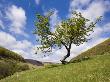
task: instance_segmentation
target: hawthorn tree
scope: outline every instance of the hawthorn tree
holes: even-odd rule
[[[47,52],[49,52],[53,50],[51,49],[57,47],[61,48],[63,46],[65,47],[67,51],[67,56],[66,54],[62,60],[61,61],[63,65],[65,63],[65,59],[69,57],[70,55],[71,45],[74,44],[77,46],[78,46],[83,43],[88,41],[89,39],[87,38],[90,34],[91,31],[93,31],[93,29],[98,21],[100,21],[101,17],[97,18],[94,22],[90,22],[90,20],[85,18],[86,17],[83,17],[81,13],[76,12],[72,12],[72,17],[61,21],[60,23],[56,24],[54,32],[52,30],[51,32],[50,19],[51,15],[55,12],[52,11],[51,12],[47,12],[49,13],[45,15],[37,14],[37,20],[35,24],[36,28],[34,31],[34,34],[37,34],[39,37],[40,38],[36,41],[39,41],[41,44],[41,46],[36,48],[39,50],[39,49],[46,53]]]

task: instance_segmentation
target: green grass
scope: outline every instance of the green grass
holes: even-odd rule
[[[0,80],[0,82],[110,82],[110,54],[105,54],[103,55],[97,55],[86,61],[84,61],[77,63],[71,63],[66,65],[62,65],[56,66],[52,68],[43,68],[35,70],[30,70],[25,72],[17,73],[13,75],[2,80]]]
[[[20,56],[20,55],[5,48],[1,47],[0,48],[0,79],[2,79],[8,76],[12,75],[16,72],[25,71],[23,70],[28,70],[30,66],[26,63],[25,62],[24,58]]]
[[[27,71],[24,71],[19,73],[15,73],[14,75],[7,77],[1,80],[0,81],[1,82],[110,82],[110,39],[107,40],[103,42],[104,43],[99,44],[94,47],[90,49],[85,52],[82,53],[78,56],[72,59],[71,62],[74,62],[74,60],[79,60],[77,61],[79,62],[75,61],[77,63],[70,63],[66,65],[49,65],[45,67],[37,68],[36,70],[36,67],[30,65],[31,68],[35,68]],[[2,56],[1,60],[9,59],[13,60],[12,59],[16,60],[17,57],[18,57],[18,60],[16,61],[19,61],[20,56],[16,56],[12,55],[17,53],[9,53],[11,52],[7,50],[5,53],[3,50],[5,49],[1,49],[0,52],[1,54],[1,50],[3,54],[0,56],[1,58]],[[23,66],[22,65],[22,63],[20,64],[19,65]],[[82,61],[85,60],[87,61]]]

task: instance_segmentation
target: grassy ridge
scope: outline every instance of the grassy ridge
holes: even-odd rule
[[[71,60],[70,62],[75,62],[76,60],[80,60],[78,61],[88,59],[90,57],[96,55],[102,55],[106,53],[110,53],[110,39],[107,39],[107,40],[103,42],[88,50],[80,54],[76,57]]]
[[[37,70],[31,70],[26,72],[18,73],[17,75],[17,73],[12,76],[2,80],[0,82],[110,82],[110,54],[106,54],[104,55],[98,55],[93,57],[89,60],[80,62],[81,63],[73,63],[65,65],[62,65],[57,67],[45,69],[44,68]]]
[[[2,47],[0,47],[0,60],[3,59],[8,59],[22,62],[25,62],[24,58],[23,58],[18,54],[7,49]]]

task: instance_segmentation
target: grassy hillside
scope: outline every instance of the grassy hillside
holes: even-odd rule
[[[11,51],[2,47],[0,47],[0,79],[1,79],[14,74],[16,72],[17,72],[23,71],[29,69],[29,65],[28,67],[27,62],[26,64],[24,58],[23,58],[19,55],[18,54]]]
[[[8,59],[17,61],[24,62],[25,62],[24,58],[23,58],[18,54],[11,51],[5,48],[1,47],[0,48],[0,60],[3,59]]]
[[[80,54],[76,57],[71,60],[71,62],[74,62],[78,60],[79,61],[88,59],[92,56],[97,55],[102,55],[106,53],[110,53],[110,39],[107,39],[107,40],[103,42],[88,50]]]
[[[91,58],[90,60],[84,61],[77,63],[71,63],[66,65],[62,65],[57,67],[49,68],[44,68],[37,70],[32,70],[24,72],[14,74],[13,76],[5,78],[6,79],[0,80],[0,82],[110,82],[110,54],[106,54],[104,55],[97,55]]]
[[[70,61],[75,62],[73,61],[77,60],[81,62],[74,63],[70,63],[66,65],[55,65],[47,66],[44,68],[37,69],[26,71],[27,72],[16,73],[13,75],[4,79],[0,80],[0,82],[110,82],[110,39],[107,40],[103,42],[104,43],[99,44],[85,52],[84,52],[72,60]],[[82,60],[86,60],[87,61],[82,61]]]

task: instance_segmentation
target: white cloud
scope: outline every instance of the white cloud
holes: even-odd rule
[[[28,48],[31,48],[32,46],[31,42],[30,42],[26,40],[21,40],[23,41],[18,41],[17,40],[16,45],[12,45],[13,48],[16,49],[24,49],[24,50]]]
[[[75,10],[82,13],[83,16],[91,20],[93,20],[100,16],[104,16],[105,13],[110,10],[110,4],[109,6],[110,2],[109,1],[105,1],[101,0],[99,1],[95,0],[90,3],[91,0],[83,0],[86,2],[82,3],[84,1],[82,0],[73,0],[70,4],[70,6],[69,11],[70,11],[69,15],[71,18],[71,10]],[[88,6],[84,9],[82,9],[82,5],[85,6],[87,5]],[[76,7],[78,8],[74,9]],[[80,6],[78,7],[76,6]]]
[[[84,6],[88,5],[89,4],[91,0],[72,0],[70,3],[70,9],[69,10],[70,12],[75,9],[82,8]]]
[[[12,35],[11,37],[11,35],[4,32],[0,31],[0,36],[4,36],[2,37],[0,37],[0,45],[2,46],[9,47],[13,44],[15,44],[16,40]]]
[[[80,10],[78,11],[82,12],[83,16],[91,20],[93,20],[100,16],[104,16],[105,12],[106,14],[107,8],[107,7],[105,3],[103,2],[95,2],[91,3],[89,7],[85,10]],[[95,11],[94,12],[94,10],[95,10]]]
[[[108,23],[104,25],[103,31],[107,33],[110,32],[110,23]]]
[[[109,33],[110,35],[110,22],[108,23],[103,26],[97,25],[94,30],[94,31],[90,36],[90,38],[96,38],[94,39],[100,38],[104,35],[108,34]],[[109,37],[109,36],[108,35],[108,37]]]
[[[49,53],[44,54],[46,53],[43,54],[42,52],[38,52],[37,56],[35,53],[36,52],[35,48],[38,46],[41,46],[39,45],[34,45],[30,42],[27,40],[20,40],[20,41],[15,38],[15,37],[8,33],[1,31],[0,32],[0,36],[4,36],[2,37],[0,37],[0,46],[2,46],[19,54],[23,57],[27,59],[33,59],[45,62],[47,61],[48,63],[48,61],[51,62],[58,62],[60,58],[60,54],[59,56],[57,55],[51,55],[50,53]],[[45,54],[46,56],[45,58],[43,55]],[[50,54],[50,56],[47,56],[48,54],[49,55]]]
[[[37,58],[39,61],[48,62],[60,63],[60,60],[61,56],[59,55],[49,55],[51,56],[47,56],[42,58]]]
[[[18,40],[13,36],[8,33],[1,31],[0,32],[0,36],[4,36],[2,37],[0,37],[0,46],[2,46],[16,52],[21,54],[24,58],[31,58],[36,59],[32,57],[34,55],[33,46],[33,45],[30,41],[26,40],[22,40],[20,41]]]
[[[26,16],[25,11],[22,7],[18,7],[14,5],[11,6],[11,8],[10,6],[6,12],[7,18],[11,21],[10,30],[10,31],[15,33],[18,34],[26,36],[28,35],[24,32],[26,23],[26,18],[27,20]]]
[[[6,48],[15,49],[13,48],[19,49],[23,49],[27,48],[31,46],[31,43],[29,41],[25,40],[20,41],[16,40],[16,38],[8,33],[1,31],[0,32],[0,36],[4,36],[2,37],[0,37],[0,45],[3,46],[8,47]]]
[[[56,27],[54,26],[60,22],[60,17],[58,15],[58,10],[54,9],[54,13],[50,18],[50,25],[53,32],[55,29],[54,27]]]
[[[0,21],[0,28],[4,29],[5,27],[1,19]]]
[[[41,0],[35,0],[36,4],[39,5],[40,1]]]
[[[5,28],[2,18],[3,18],[3,14],[0,10],[0,28],[4,29]]]

